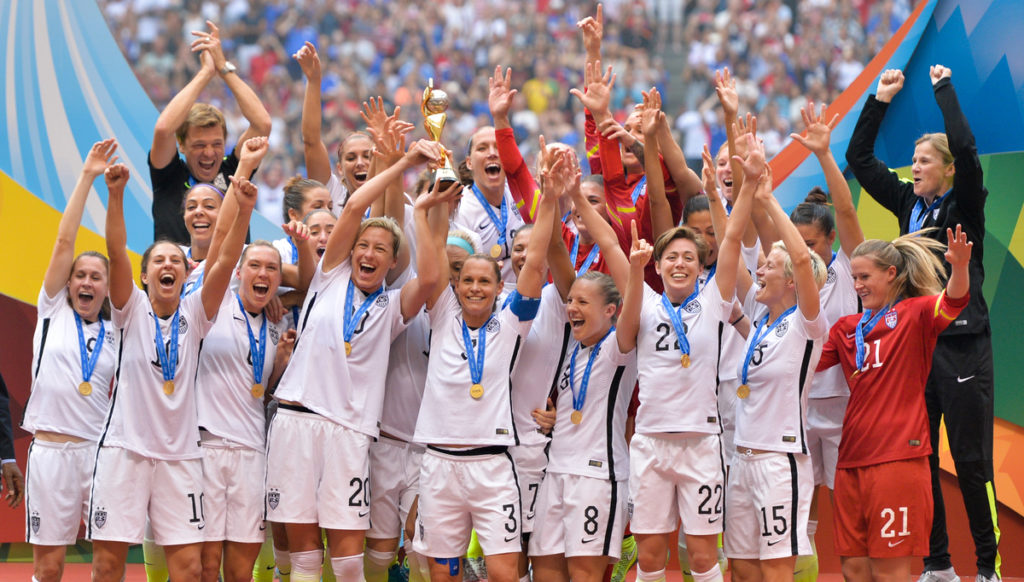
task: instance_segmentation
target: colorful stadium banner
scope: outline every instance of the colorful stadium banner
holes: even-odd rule
[[[90,145],[109,136],[118,137],[120,158],[133,173],[124,204],[131,252],[140,254],[152,239],[151,200],[147,156],[157,112],[124,59],[96,3],[83,0],[0,0],[0,129],[0,241],[6,251],[0,258],[0,322],[0,368],[11,391],[13,417],[19,421],[30,389],[31,336],[35,322],[34,306],[61,213]],[[1024,448],[1024,393],[1016,384],[1024,375],[1023,342],[1017,328],[1024,320],[1024,305],[1017,294],[1024,286],[1024,120],[1024,54],[1017,36],[1024,27],[1024,3],[1020,0],[923,0],[906,23],[829,110],[842,116],[832,138],[833,154],[845,169],[845,149],[865,98],[873,91],[879,75],[886,68],[904,68],[908,82],[889,110],[876,145],[877,156],[906,174],[917,135],[943,129],[928,77],[928,67],[939,62],[953,69],[953,83],[976,137],[988,187],[985,294],[991,308],[996,364],[996,487],[1002,501],[1024,516],[1024,473],[1019,462]],[[822,182],[816,160],[797,144],[791,144],[772,161],[779,199],[789,208],[797,204],[811,187]],[[105,251],[101,236],[105,214],[106,189],[99,179],[86,206],[79,248]],[[892,238],[897,231],[894,219],[852,184],[866,236]],[[0,542],[23,539],[22,519],[0,519]],[[252,238],[279,238],[279,228],[262,217],[253,217]],[[19,460],[23,466],[29,435],[16,429]]]

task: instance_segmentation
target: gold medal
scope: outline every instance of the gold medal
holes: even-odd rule
[[[683,368],[689,368],[691,364],[691,359],[689,355],[690,354],[682,354],[681,359],[680,357],[681,364]]]
[[[578,425],[582,422],[582,418],[583,416],[581,410],[574,410],[571,415],[570,419],[573,424]]]
[[[750,393],[750,389],[747,384],[743,384],[738,387],[737,392],[737,396],[741,399],[745,399],[749,397]]]
[[[352,351],[352,346],[350,342],[346,341],[345,344],[345,348],[346,356],[350,356]]]
[[[169,380],[166,380],[163,385],[163,392],[168,396],[172,395],[175,389],[174,380],[173,379]]]
[[[251,393],[254,398],[261,398],[264,394],[264,386],[260,383],[255,383],[251,389]]]
[[[82,396],[89,396],[92,392],[92,387],[91,383],[87,381],[82,381],[78,387],[78,390]]]
[[[502,252],[502,246],[496,244],[491,247],[490,252],[491,256],[496,259],[501,256]]]
[[[470,392],[471,397],[478,400],[484,395],[484,390],[482,384],[477,383],[472,385]]]

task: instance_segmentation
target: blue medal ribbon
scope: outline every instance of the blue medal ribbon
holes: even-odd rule
[[[349,279],[344,309],[343,334],[344,341],[349,344],[353,338],[358,322],[367,311],[374,301],[383,291],[385,287],[382,286],[366,297],[362,304],[357,309],[353,310],[353,298],[356,290],[352,278]]]
[[[873,329],[881,319],[883,315],[891,310],[895,305],[895,303],[885,306],[876,313],[872,314],[872,310],[865,310],[855,329],[856,359],[857,372],[863,368],[866,355],[865,338]]]
[[[643,175],[635,187],[631,195],[633,205],[635,206],[641,194],[643,194],[646,190],[646,186],[647,180],[646,175]]]
[[[193,282],[191,284],[187,282],[182,286],[180,297],[183,298],[198,290],[202,285],[205,274],[205,265],[198,278]],[[190,262],[192,259],[191,248],[189,248],[186,253],[186,257]],[[201,261],[195,264],[197,269],[199,265],[205,264]]]
[[[293,264],[297,264],[299,251],[298,251],[297,247],[290,236],[287,239],[292,251],[292,255],[290,263]]]
[[[249,341],[249,348],[253,366],[254,384],[262,384],[262,380],[265,360],[267,328],[267,318],[264,310],[261,326],[259,342],[257,343],[253,332],[249,324],[245,309],[238,293],[236,293],[236,297],[243,319],[244,319]]]
[[[913,207],[911,213],[908,232],[912,233],[921,230],[923,224],[926,219],[942,202],[952,189],[935,199],[926,209],[922,198],[918,198]]]
[[[155,341],[158,358],[160,362],[163,378],[165,382],[173,380],[175,376],[176,367],[178,359],[178,346],[180,307],[175,312],[171,321],[171,337],[169,354],[165,347],[163,337],[159,322],[159,318],[156,314],[152,314],[155,326]]]
[[[79,343],[83,382],[89,382],[99,358],[105,337],[105,327],[102,318],[99,318],[100,327],[95,346],[91,356],[87,356],[87,344],[84,337],[82,319],[78,313],[74,312]]]
[[[712,280],[715,275],[717,268],[717,262],[706,271],[707,275],[704,281],[705,285]]]
[[[506,198],[503,192],[500,208],[500,218],[494,211],[491,205],[484,196],[477,186],[474,183],[472,190],[475,196],[497,229],[499,234],[498,239],[496,244],[504,249],[507,237],[508,210],[508,206]]]
[[[595,260],[599,253],[599,247],[595,242],[591,248],[588,255],[579,269],[576,274],[579,276],[587,272]],[[575,268],[578,255],[580,240],[578,233],[574,239],[571,251],[571,262],[574,268]]]
[[[749,367],[754,351],[764,338],[768,336],[782,321],[796,310],[797,305],[793,305],[784,312],[768,327],[762,331],[768,320],[768,315],[759,321],[752,340],[749,345],[742,365],[741,384],[748,385],[748,373]]]
[[[663,306],[666,311],[676,333],[681,353],[688,356],[690,352],[690,348],[682,320],[682,312],[689,303],[697,297],[700,291],[700,285],[698,280],[693,291],[677,308],[673,306],[666,293],[663,292],[661,297]],[[689,367],[688,362],[683,367]]]
[[[481,384],[482,380],[483,368],[485,358],[487,327],[493,316],[493,314],[479,329],[478,336],[477,347],[475,351],[474,349],[468,326],[464,319],[462,322],[462,332],[465,350],[470,370],[471,380],[474,385]]]
[[[590,378],[594,361],[599,353],[603,343],[611,333],[615,331],[615,327],[613,325],[606,333],[593,347],[588,359],[581,382],[578,394],[575,387],[575,380],[576,360],[581,344],[577,342],[572,354],[570,361],[569,380],[572,393],[573,403],[573,409],[576,411],[581,411],[584,405]]]

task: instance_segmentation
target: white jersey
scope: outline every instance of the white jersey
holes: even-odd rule
[[[559,367],[565,360],[567,348],[571,339],[571,329],[566,317],[566,308],[555,285],[551,284],[544,287],[541,296],[541,304],[522,348],[519,363],[511,378],[513,415],[521,445],[544,445],[548,438],[538,431],[538,426],[531,413],[538,408],[543,410],[556,379]]]
[[[310,283],[303,308],[298,338],[289,364],[275,393],[275,398],[297,402],[332,421],[372,437],[377,437],[384,393],[385,371],[388,363],[389,347],[397,335],[406,327],[401,314],[400,289],[385,291],[378,296],[359,321],[351,342],[353,352],[346,356],[344,336],[344,322],[345,300],[351,275],[351,260],[347,259],[326,274],[319,264]],[[367,297],[357,288],[353,288],[352,310],[358,310]]]
[[[815,320],[807,321],[798,309],[780,319],[778,326],[767,334],[753,351],[748,371],[749,396],[739,400],[736,409],[736,428],[734,441],[737,446],[778,452],[807,454],[805,425],[808,386],[821,354],[823,345],[829,329],[826,318],[821,311]],[[756,333],[756,325],[752,325],[740,367]],[[742,369],[736,372],[742,380]]]
[[[282,264],[297,264],[297,250],[291,238],[286,236],[275,240],[271,243],[275,249],[277,249],[281,256]]]
[[[332,171],[330,177],[325,185],[331,199],[333,208],[332,212],[336,217],[339,216],[347,200],[349,194],[346,187],[338,177]]]
[[[473,384],[464,345],[462,309],[454,291],[448,286],[429,312],[432,330],[427,378],[423,400],[417,422],[414,441],[425,444],[454,445],[514,445],[518,443],[510,402],[510,374],[514,373],[522,343],[529,331],[532,320],[522,320],[513,311],[513,305],[498,310],[483,330],[469,330],[474,346],[481,332],[486,333],[485,352],[481,383],[484,390],[482,398],[474,399],[470,393]]]
[[[74,311],[68,301],[68,291],[65,285],[52,299],[46,295],[45,288],[40,290],[37,305],[38,319],[33,337],[32,388],[24,413],[22,428],[31,433],[38,431],[50,431],[96,441],[100,438],[110,399],[110,386],[115,370],[117,349],[113,324],[109,321],[104,322],[103,344],[90,379],[93,391],[86,397],[79,392],[79,386],[83,381],[80,345]],[[86,343],[87,357],[91,359],[98,340],[100,322],[88,323],[82,320],[82,332]]]
[[[859,297],[854,289],[850,258],[840,249],[834,255],[828,267],[826,282],[819,293],[821,309],[828,322],[837,322],[840,318],[860,311]],[[825,398],[849,395],[850,391],[844,375],[841,366],[834,366],[816,373],[811,383],[808,398]]]
[[[155,344],[156,336],[152,307],[146,293],[135,286],[124,308],[113,310],[113,322],[120,336],[120,351],[117,377],[106,429],[101,442],[102,446],[120,447],[149,458],[170,461],[201,458],[195,390],[195,380],[201,343],[214,322],[207,320],[200,293],[193,293],[181,299],[179,306],[177,361],[174,377],[174,391],[168,396],[164,391],[164,378]],[[172,318],[157,318],[166,350],[172,338]]]
[[[690,367],[684,368],[681,364],[682,354],[674,327],[662,301],[662,296],[645,284],[637,344],[639,371],[639,407],[636,418],[636,433],[646,434],[690,432],[696,433],[717,434],[721,431],[717,405],[717,384],[716,377],[720,353],[720,336],[732,310],[732,299],[723,300],[717,285],[713,283],[701,287],[697,296],[682,311],[681,318],[690,347]]]
[[[425,310],[421,310],[416,316],[411,319],[408,326],[391,344],[381,419],[380,430],[406,442],[412,441],[422,400],[426,380],[430,347],[430,324],[429,317]]]
[[[479,236],[481,244],[478,248],[480,253],[491,255],[491,249],[500,239],[500,233],[498,227],[491,219],[488,213],[473,192],[468,191],[463,194],[460,204],[453,222],[456,227]],[[506,185],[503,194],[508,216],[505,228],[506,237],[497,259],[502,262],[502,277],[506,284],[514,284],[516,278],[512,268],[510,259],[513,240],[517,231],[525,225],[510,191]],[[500,219],[501,214],[500,207],[491,206],[491,211]]]
[[[196,383],[199,426],[216,436],[261,452],[265,447],[265,419],[263,395],[253,396],[254,374],[247,324],[257,343],[260,339],[260,330],[265,318],[264,314],[252,315],[240,309],[236,293],[228,291],[222,301],[216,323],[212,326],[203,343]],[[264,365],[259,383],[267,390],[278,343],[286,328],[283,321],[278,324],[267,321]]]
[[[579,425],[572,423],[574,389],[579,394],[589,358],[595,346],[580,347],[576,354],[572,388],[569,383],[573,350],[580,343],[574,340],[559,374],[558,392],[556,404],[557,418],[549,451],[548,472],[579,475],[614,481],[627,480],[629,475],[628,445],[625,439],[626,420],[633,387],[637,379],[637,353],[636,349],[624,354],[620,352],[614,330],[606,338],[595,356],[581,413],[583,418]],[[561,321],[569,323],[563,308]]]

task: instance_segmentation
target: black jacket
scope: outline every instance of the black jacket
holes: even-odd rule
[[[954,229],[959,223],[974,246],[969,266],[970,282],[970,303],[943,334],[989,333],[988,308],[982,293],[984,278],[983,260],[985,229],[984,206],[988,193],[983,183],[983,176],[973,134],[961,110],[952,84],[947,77],[934,85],[935,98],[944,118],[945,130],[954,160],[955,172],[952,190],[941,203],[936,211],[925,216],[922,228],[940,227],[928,235],[943,243],[947,243],[946,227]],[[864,190],[873,198],[897,217],[901,235],[908,233],[911,215],[914,207],[920,199],[913,191],[913,183],[902,180],[874,155],[874,144],[888,104],[879,101],[871,94],[865,104],[852,135],[846,156],[850,168]],[[947,276],[951,266],[946,264]]]

